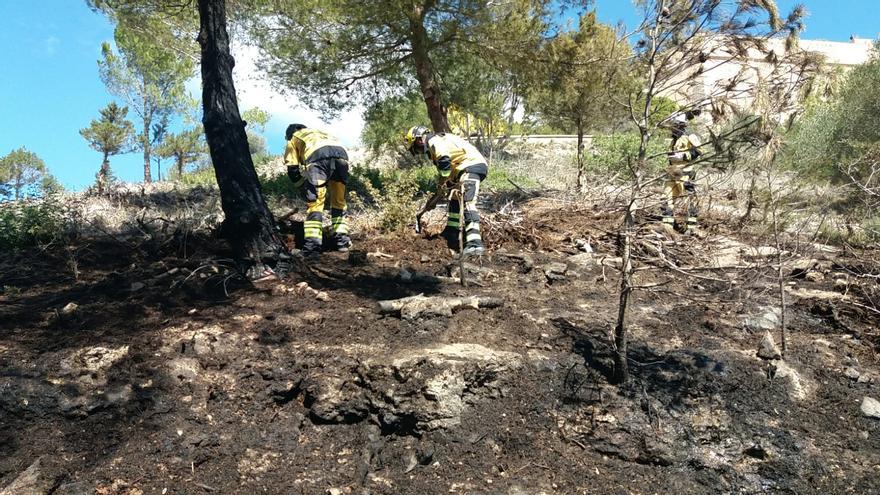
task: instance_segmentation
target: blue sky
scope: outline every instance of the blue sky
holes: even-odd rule
[[[112,39],[112,26],[104,17],[89,10],[83,0],[0,0],[0,18],[4,19],[4,29],[0,30],[0,51],[3,55],[3,67],[0,71],[0,114],[4,121],[0,135],[0,156],[22,146],[37,153],[46,163],[52,173],[69,189],[80,189],[92,183],[101,159],[99,154],[89,148],[79,133],[113,97],[107,92],[98,76],[97,65],[101,42]],[[270,151],[280,154],[283,144],[283,130],[287,122],[296,120],[307,124],[345,130],[340,137],[350,145],[360,130],[358,111],[351,112],[328,125],[319,123],[318,116],[274,92],[254,76],[252,61],[239,59],[236,71],[251,77],[236,78],[243,108],[259,105],[274,116],[266,132]],[[803,38],[845,41],[852,35],[864,38],[876,38],[880,29],[880,0],[803,0],[810,14]],[[616,23],[619,19],[632,25],[637,19],[631,0],[596,0],[599,16],[604,22]],[[113,170],[121,180],[138,181],[143,178],[141,154],[133,153],[112,158]],[[778,0],[781,10],[786,12],[799,2],[792,0]]]

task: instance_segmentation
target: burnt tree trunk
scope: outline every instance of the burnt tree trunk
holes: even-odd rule
[[[429,38],[424,23],[425,10],[423,6],[417,4],[410,13],[409,17],[412,47],[412,54],[417,76],[432,126],[434,132],[449,132],[450,128],[447,116],[447,110],[443,103],[439,83],[435,75],[433,65],[429,53]]]
[[[232,75],[234,60],[230,53],[226,19],[225,0],[198,0],[200,23],[199,43],[201,47],[201,65],[203,92],[203,123],[212,161],[221,195],[222,206],[225,216],[221,231],[232,246],[237,262],[254,263],[286,253],[286,249],[276,232],[275,220],[265,202],[249,150],[244,123],[240,115]]]
[[[580,192],[583,184],[584,162],[584,147],[583,140],[584,134],[582,117],[578,115],[577,120],[577,166],[578,168],[576,184],[577,191]]]
[[[628,304],[633,288],[633,279],[634,267],[632,261],[632,248],[634,228],[633,205],[632,202],[626,213],[620,234],[622,253],[621,281],[620,285],[618,315],[614,336],[615,351],[614,356],[614,368],[612,382],[622,384],[629,380],[627,354],[628,350],[627,327]]]

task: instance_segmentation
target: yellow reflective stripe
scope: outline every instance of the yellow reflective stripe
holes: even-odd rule
[[[461,216],[460,213],[449,212],[447,216],[451,219],[460,219]]]
[[[323,226],[321,221],[304,221],[304,236],[307,238],[321,238]]]
[[[439,172],[440,176],[445,177],[449,177],[451,174],[451,170],[440,170]]]
[[[480,232],[468,232],[466,236],[466,241],[468,242],[481,240],[481,237]]]
[[[332,217],[331,225],[333,233],[340,234],[348,234],[348,227],[347,218],[343,216],[337,217]]]
[[[447,226],[452,227],[456,227],[456,228],[460,227],[460,222],[458,221],[449,220],[447,223]]]
[[[480,223],[476,222],[466,222],[466,229],[470,231],[480,231]]]

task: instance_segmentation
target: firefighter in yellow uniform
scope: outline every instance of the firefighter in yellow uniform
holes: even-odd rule
[[[464,256],[479,255],[485,253],[480,230],[480,217],[477,205],[480,184],[487,176],[488,166],[484,157],[472,144],[457,135],[442,133],[433,133],[423,126],[411,127],[405,134],[405,144],[413,155],[425,154],[438,169],[438,189],[432,199],[436,201],[443,190],[453,191],[460,188],[463,192],[464,212],[460,212],[460,206],[458,200],[449,202],[447,224],[443,234],[450,249],[456,252],[459,248],[461,220],[464,220]]]
[[[665,203],[662,209],[662,222],[670,228],[675,228],[675,200],[683,195],[687,195],[687,221],[684,229],[694,232],[697,228],[698,214],[695,182],[696,174],[694,164],[701,154],[699,148],[701,144],[699,138],[696,134],[689,134],[687,128],[688,122],[700,114],[700,110],[696,109],[676,116],[672,123],[672,136],[671,149],[667,154],[669,162],[667,169],[667,179],[664,189]]]
[[[288,175],[296,188],[301,190],[307,202],[307,214],[304,224],[304,237],[303,254],[309,256],[319,255],[322,250],[323,224],[323,213],[328,187],[330,192],[331,206],[331,231],[333,238],[333,250],[348,251],[351,246],[346,215],[347,207],[345,198],[349,169],[347,152],[335,138],[319,130],[308,128],[300,124],[292,124],[287,127],[285,137],[287,142],[283,160],[287,167]]]

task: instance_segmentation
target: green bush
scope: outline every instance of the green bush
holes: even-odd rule
[[[68,223],[64,213],[66,210],[56,196],[50,196],[41,200],[33,201],[20,201],[0,203],[0,248],[7,250],[21,249],[41,244],[46,244],[58,239],[64,234]]]
[[[181,184],[186,185],[194,186],[215,187],[217,184],[216,178],[213,167],[208,167],[195,170],[191,172],[187,172],[177,179]]]
[[[627,179],[631,178],[630,165],[636,163],[640,144],[640,136],[634,133],[595,136],[592,146],[584,155],[586,172],[604,176],[618,174],[622,178]],[[653,139],[649,144],[647,152],[649,158],[646,172],[650,174],[658,173],[665,168],[667,163],[665,154],[666,146],[662,139]]]

